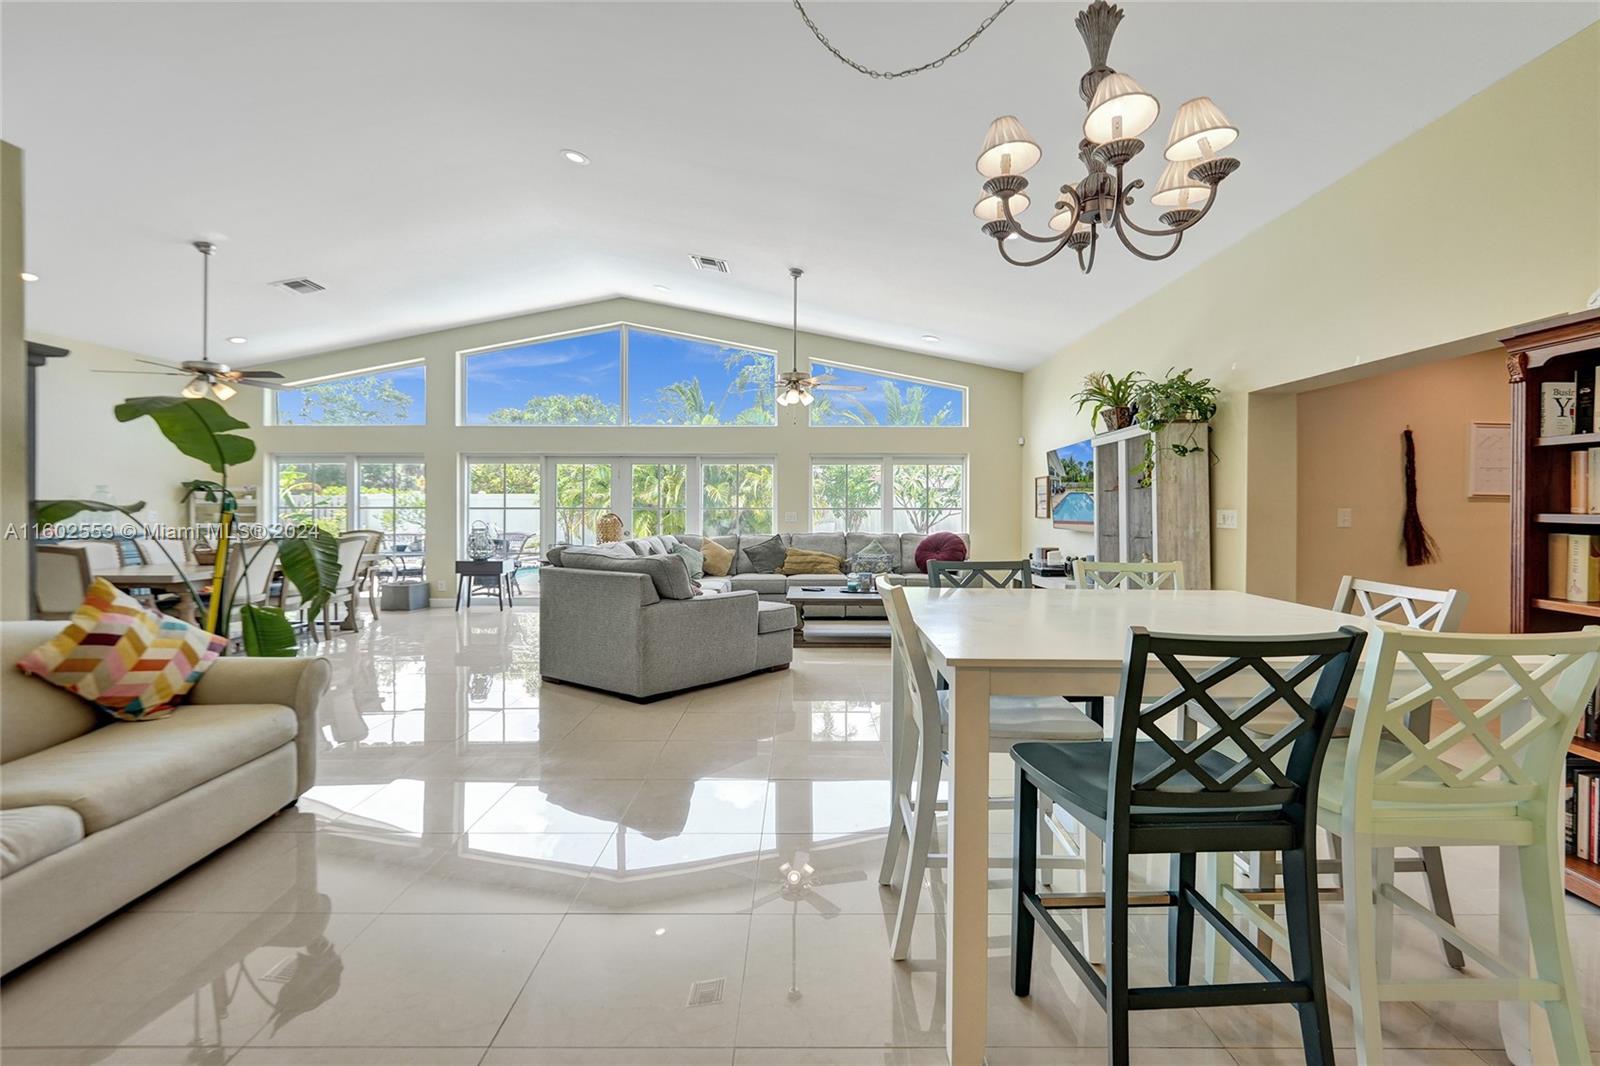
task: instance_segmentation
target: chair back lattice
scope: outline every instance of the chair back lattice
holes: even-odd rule
[[[1600,677],[1600,626],[1573,633],[1546,633],[1498,636],[1441,633],[1384,627],[1379,631],[1362,680],[1344,780],[1347,809],[1366,810],[1375,802],[1488,804],[1521,803],[1539,798],[1559,780],[1569,740]],[[1429,704],[1450,720],[1431,735],[1413,728],[1408,720],[1419,707]],[[1493,684],[1476,686],[1478,696],[1470,701],[1459,690],[1479,677]],[[1500,691],[1485,701],[1481,695],[1495,686]]]
[[[1342,580],[1332,608],[1336,612],[1360,615],[1371,620],[1402,626],[1409,629],[1425,629],[1436,633],[1458,630],[1467,595],[1455,589],[1437,590],[1406,586],[1357,578],[1347,575]]]
[[[1162,589],[1182,590],[1184,586],[1184,568],[1181,561],[1162,563],[1149,562],[1131,563],[1115,563],[1078,560],[1072,564],[1079,589]]]
[[[903,585],[884,581],[879,586],[885,611],[893,636],[894,653],[900,657],[906,688],[918,728],[927,736],[938,736],[941,727],[937,683],[920,634],[913,621]]]
[[[1296,803],[1313,810],[1322,759],[1355,672],[1366,633],[1353,625],[1332,633],[1277,637],[1228,637],[1152,634],[1139,627],[1131,627],[1117,707],[1121,716],[1110,783],[1112,809],[1151,808],[1281,807]],[[1212,727],[1197,739],[1183,740],[1173,735],[1176,718],[1184,707]],[[1269,734],[1250,731],[1251,721],[1278,706],[1289,708],[1288,722]],[[1225,681],[1235,692],[1252,671],[1263,686],[1248,699],[1212,694]],[[1169,677],[1176,687],[1161,696],[1145,690],[1153,674]]]
[[[935,561],[928,564],[929,585],[934,588],[949,587],[967,588],[988,586],[998,588],[1033,588],[1030,565],[1027,560],[1015,561],[961,561],[957,562]]]

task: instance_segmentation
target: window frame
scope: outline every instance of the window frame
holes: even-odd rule
[[[816,453],[810,456],[808,470],[808,493],[807,530],[815,532],[815,500],[811,495],[815,485],[815,471],[818,466],[840,465],[861,466],[877,465],[880,469],[881,494],[877,529],[862,532],[899,533],[894,524],[895,512],[913,509],[895,506],[894,476],[896,467],[936,466],[959,466],[962,470],[959,514],[962,525],[970,530],[970,455],[911,454],[897,455],[825,454]]]
[[[269,505],[263,512],[265,522],[282,526],[283,520],[279,487],[279,467],[285,464],[316,465],[340,464],[344,466],[346,493],[344,530],[364,528],[353,523],[360,520],[360,467],[362,463],[411,464],[420,465],[425,484],[428,475],[426,460],[422,454],[337,452],[273,452],[266,457],[266,467],[272,488]],[[428,509],[426,487],[421,508],[423,531],[426,538]],[[314,522],[316,509],[314,503],[311,509]]]
[[[283,382],[280,389],[262,390],[265,410],[264,426],[295,429],[352,429],[361,430],[402,428],[426,426],[428,422],[428,407],[429,389],[426,357],[419,357]],[[423,371],[423,384],[421,400],[422,421],[414,423],[314,423],[284,422],[280,420],[278,405],[284,392],[349,378],[360,377],[405,369],[419,365]]]
[[[918,385],[924,385],[957,391],[961,394],[961,419],[957,422],[935,425],[896,426],[892,425],[820,425],[811,420],[809,413],[804,425],[810,429],[892,430],[945,430],[970,428],[970,390],[967,386],[952,382],[850,363],[839,360],[813,356],[808,359],[808,372],[818,376],[818,363],[824,368],[836,368]]]
[[[464,453],[459,456],[459,480],[460,490],[457,501],[457,557],[467,542],[473,520],[471,469],[473,465],[520,465],[533,466],[538,469],[539,487],[537,508],[510,508],[505,506],[506,493],[502,473],[501,504],[500,508],[479,508],[483,510],[497,509],[503,517],[509,511],[535,510],[539,516],[535,533],[542,552],[544,545],[551,543],[546,534],[548,505],[547,473],[542,455],[487,455]]]
[[[703,536],[754,535],[765,535],[776,532],[780,522],[781,510],[779,506],[778,477],[778,463],[775,456],[730,455],[726,456],[699,456],[697,462],[700,476],[694,517]],[[772,470],[772,494],[770,508],[772,514],[771,529],[766,531],[753,530],[747,533],[740,527],[736,517],[734,531],[714,534],[706,530],[704,496],[705,471],[706,466],[765,466]],[[736,503],[725,509],[733,512],[735,516],[746,510],[755,510]],[[736,485],[740,478],[736,473]]]
[[[876,505],[869,507],[851,507],[848,502],[837,511],[844,517],[845,528],[834,532],[850,533],[849,517],[852,512],[870,515],[875,509],[880,527],[884,511],[884,497],[890,486],[883,481],[887,470],[886,458],[879,456],[847,456],[829,457],[813,456],[809,462],[808,491],[808,504],[809,510],[807,529],[816,532],[818,512],[825,509],[819,507],[815,496],[816,484],[816,472],[819,467],[876,468],[878,475],[878,490],[879,499]]]
[[[630,401],[630,340],[633,329],[641,332],[755,352],[772,357],[776,376],[779,352],[761,346],[621,320],[597,325],[458,350],[456,354],[456,426],[463,427],[498,429],[619,429],[628,428],[657,430],[718,429],[761,430],[776,429],[779,424],[778,406],[774,394],[771,422],[759,424],[720,423],[709,425],[699,425],[633,422]],[[527,423],[505,424],[468,421],[468,365],[471,357],[506,349],[614,331],[620,331],[618,423],[581,426]]]

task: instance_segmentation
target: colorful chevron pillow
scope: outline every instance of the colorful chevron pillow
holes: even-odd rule
[[[169,715],[226,647],[226,638],[208,633],[200,627],[148,610],[103,579],[96,579],[64,631],[26,655],[17,665],[23,671],[80,696],[117,718],[131,721],[157,719]]]

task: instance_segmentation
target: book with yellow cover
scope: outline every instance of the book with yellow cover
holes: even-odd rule
[[[1567,599],[1577,602],[1600,602],[1600,537],[1584,534],[1568,534],[1568,564]]]

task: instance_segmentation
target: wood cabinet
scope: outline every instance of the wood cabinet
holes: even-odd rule
[[[1592,376],[1600,365],[1600,309],[1546,320],[1517,328],[1500,339],[1506,349],[1511,395],[1511,628],[1513,632],[1551,632],[1573,630],[1600,620],[1600,603],[1576,602],[1550,594],[1548,545],[1550,533],[1600,533],[1600,514],[1570,514],[1570,461],[1574,451],[1600,446],[1600,431],[1544,437],[1539,434],[1542,387],[1547,382],[1575,380],[1580,373]],[[1600,864],[1565,856],[1567,891],[1600,905]],[[1574,738],[1570,752],[1600,764],[1600,743]]]
[[[1108,562],[1183,562],[1187,589],[1211,588],[1210,494],[1210,455],[1207,423],[1185,423],[1166,426],[1154,438],[1143,428],[1131,427],[1092,437],[1095,472],[1095,558]],[[1202,449],[1178,455],[1173,446]]]

